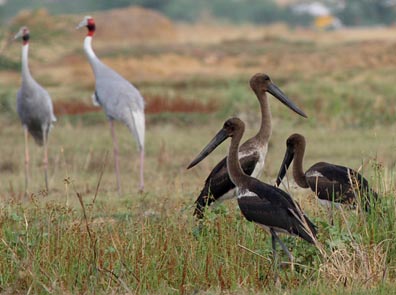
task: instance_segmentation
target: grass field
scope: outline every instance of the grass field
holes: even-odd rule
[[[121,157],[122,195],[117,195],[113,166],[112,147],[109,127],[103,112],[88,108],[95,81],[82,50],[83,33],[70,31],[55,37],[48,47],[32,34],[30,65],[33,76],[51,92],[55,106],[68,105],[82,107],[60,115],[50,137],[50,191],[45,193],[41,162],[42,150],[31,141],[31,184],[28,197],[24,197],[23,133],[15,111],[15,94],[20,83],[19,64],[20,46],[17,42],[7,45],[0,56],[0,177],[0,293],[9,294],[110,294],[355,294],[388,294],[395,289],[396,269],[395,222],[396,114],[395,91],[396,63],[396,32],[390,29],[350,30],[331,32],[316,32],[305,30],[290,30],[281,25],[267,27],[204,25],[171,25],[168,29],[169,39],[157,42],[140,38],[139,42],[93,40],[98,56],[130,80],[141,90],[147,102],[146,171],[146,190],[138,194],[138,157],[136,145],[124,125],[116,125]],[[282,267],[278,283],[274,283],[270,236],[241,216],[235,201],[227,202],[210,211],[200,231],[192,215],[194,202],[208,173],[227,151],[228,144],[224,144],[196,168],[186,171],[187,165],[229,117],[238,116],[248,124],[245,138],[254,134],[260,121],[257,99],[248,86],[248,79],[257,72],[265,72],[309,115],[308,119],[299,118],[271,97],[273,131],[262,181],[273,183],[284,153],[286,137],[298,131],[307,137],[305,168],[321,160],[361,169],[382,199],[370,215],[348,210],[336,213],[334,226],[329,225],[326,211],[319,207],[312,192],[298,188],[290,178],[284,187],[301,205],[318,226],[322,252],[295,237],[282,237],[297,260],[294,273],[286,265]],[[76,18],[65,19],[58,29],[73,25]]]

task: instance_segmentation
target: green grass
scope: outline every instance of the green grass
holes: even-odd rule
[[[381,204],[369,215],[347,211],[336,213],[335,226],[328,225],[325,212],[312,207],[308,209],[320,232],[319,239],[326,254],[322,256],[314,247],[298,239],[287,237],[283,238],[296,257],[296,272],[291,272],[287,266],[283,268],[280,275],[280,289],[274,285],[269,236],[256,226],[245,221],[233,203],[209,213],[200,228],[192,219],[189,202],[179,193],[175,196],[162,196],[159,204],[157,194],[127,196],[108,202],[106,194],[100,193],[95,202],[92,194],[83,196],[84,211],[78,205],[77,191],[70,187],[71,200],[69,206],[60,201],[44,201],[46,197],[36,196],[22,202],[11,200],[2,204],[1,224],[2,232],[0,247],[1,286],[3,291],[43,293],[85,292],[92,293],[127,292],[149,294],[156,293],[167,294],[171,293],[212,292],[216,293],[222,290],[235,293],[268,292],[300,294],[315,286],[324,292],[353,292],[380,290],[392,282],[395,275],[392,258],[396,255],[394,239],[396,206],[394,198],[389,194],[383,194]]]

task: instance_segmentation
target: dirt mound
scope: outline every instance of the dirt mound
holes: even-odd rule
[[[64,31],[70,31],[68,23],[63,21],[59,21],[59,17],[50,15],[46,9],[39,9],[34,11],[28,10],[24,10],[20,11],[18,15],[11,20],[9,28],[9,31],[15,34],[21,26],[26,26],[30,29],[30,33],[34,40],[42,40],[46,41],[49,40],[56,39],[56,36],[64,36]]]
[[[168,40],[176,37],[176,31],[171,21],[161,14],[152,10],[145,9],[138,7],[129,7],[127,8],[110,10],[105,12],[98,12],[91,15],[96,19],[97,36],[112,40],[119,40],[127,38],[132,41],[161,40]]]
[[[63,39],[76,39],[75,26],[83,19],[84,15],[90,15],[95,18],[98,38],[108,41],[116,40],[120,41],[125,40],[132,43],[144,41],[157,41],[168,40],[176,37],[176,30],[170,20],[161,14],[155,11],[138,7],[126,7],[126,8],[110,10],[101,12],[92,12],[81,15],[50,15],[46,9],[40,9],[32,11],[26,10],[21,11],[11,22],[11,30],[16,32],[19,27],[24,25],[28,26],[33,34],[39,39],[49,39],[54,40],[57,36]]]

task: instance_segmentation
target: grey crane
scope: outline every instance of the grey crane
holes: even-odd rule
[[[140,152],[140,191],[144,190],[144,148],[145,128],[144,99],[138,90],[128,81],[119,74],[99,60],[92,48],[92,39],[95,32],[95,20],[90,16],[85,16],[76,29],[87,27],[88,31],[84,41],[84,50],[91,66],[96,80],[95,92],[92,96],[93,104],[102,106],[109,120],[113,144],[113,149],[115,161],[115,170],[117,181],[117,188],[119,193],[121,192],[120,175],[119,176],[118,144],[114,130],[114,120],[120,121],[126,125],[137,141],[138,148]]]
[[[21,86],[17,94],[17,111],[24,129],[25,141],[25,192],[27,192],[29,180],[29,161],[28,134],[29,132],[31,134],[37,144],[44,147],[44,156],[43,161],[46,191],[48,191],[48,135],[52,125],[56,120],[50,95],[48,93],[42,86],[37,83],[31,75],[28,64],[28,55],[30,35],[29,29],[24,25],[15,36],[15,39],[22,38],[22,79]]]

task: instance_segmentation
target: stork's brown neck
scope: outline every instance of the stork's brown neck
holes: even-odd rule
[[[270,106],[266,92],[260,93],[255,92],[257,97],[260,105],[261,115],[261,125],[259,130],[256,136],[262,143],[267,143],[269,140],[272,133],[271,114]]]
[[[305,151],[305,143],[300,143],[302,144],[297,145],[294,152],[293,167],[293,175],[294,179],[299,186],[303,188],[307,188],[309,187],[306,180],[305,174],[303,168],[303,159]]]
[[[238,157],[239,145],[244,132],[243,128],[242,128],[235,131],[233,137],[231,138],[231,142],[227,159],[227,163],[228,171],[230,177],[233,183],[237,186],[241,186],[241,185],[248,176],[244,173],[241,167]]]

